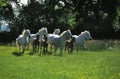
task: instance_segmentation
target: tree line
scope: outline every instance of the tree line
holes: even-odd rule
[[[21,33],[22,30],[26,28],[29,28],[33,34],[34,33],[36,32],[42,27],[47,27],[49,32],[53,32],[54,28],[60,28],[61,30],[62,31],[67,29],[71,29],[73,34],[79,34],[82,32],[80,31],[88,30],[91,32],[93,37],[97,39],[114,38],[120,38],[120,36],[118,35],[120,32],[120,0],[78,0],[28,0],[28,1],[27,5],[24,5],[20,4],[20,0],[1,0],[0,3],[0,17],[3,17],[9,24],[12,31],[16,32],[16,36]],[[14,12],[14,10],[12,6],[12,3],[14,3],[19,11],[19,13],[17,16]]]

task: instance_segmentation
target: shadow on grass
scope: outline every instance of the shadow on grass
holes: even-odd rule
[[[35,52],[29,52],[28,55],[30,55],[30,56],[35,54]]]
[[[51,55],[52,55],[53,52],[48,51],[44,54]]]
[[[33,55],[37,54],[41,56],[42,55],[51,55],[53,53],[51,52],[47,51],[49,52],[44,52],[42,51],[41,53],[37,51],[38,52],[29,52],[28,55]]]
[[[23,54],[24,53],[16,52],[11,53],[15,56],[22,56]]]

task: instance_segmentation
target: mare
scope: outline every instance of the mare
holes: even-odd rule
[[[54,49],[55,53],[56,53],[58,46],[60,48],[60,52],[59,55],[62,55],[62,51],[65,46],[66,40],[67,39],[71,39],[72,37],[71,31],[69,30],[67,30],[63,32],[59,35],[54,35],[50,41],[48,39],[48,43],[52,43],[50,44],[54,45]]]
[[[36,34],[32,34],[30,35],[31,37],[30,41],[29,39],[30,42],[37,38],[37,36],[39,36],[39,40],[42,40],[42,38],[44,35],[48,37],[48,33],[47,28],[42,27],[44,28],[39,29],[37,33]]]
[[[37,48],[40,49],[40,54],[41,52],[41,47],[42,49],[41,42],[44,35],[47,37],[48,37],[48,33],[47,28],[44,28],[44,27],[40,29],[39,30],[36,34],[31,34],[31,39],[29,41],[32,43],[33,51],[36,50],[33,48]]]
[[[60,33],[60,29],[54,29],[54,30],[53,34],[48,34],[48,39],[51,50],[52,53],[52,46],[53,48],[52,41],[52,40],[56,34],[57,37]]]
[[[78,35],[73,35],[73,36],[75,39],[75,47],[78,53],[78,51],[80,46],[83,46],[86,50],[87,48],[85,41],[87,38],[87,40],[90,39],[91,40],[92,39],[91,35],[89,31],[83,31],[85,32],[81,32],[81,34],[77,36]]]
[[[25,48],[29,42],[28,40],[30,37],[30,31],[28,29],[24,29],[26,30],[23,30],[22,35],[19,35],[17,39],[16,37],[16,43],[17,47],[21,50],[21,53],[24,53],[25,49]]]

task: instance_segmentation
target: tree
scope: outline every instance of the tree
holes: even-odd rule
[[[119,27],[120,27],[120,13],[119,15],[120,9],[120,1],[118,0],[109,0],[109,2],[106,0],[28,0],[28,4],[27,5],[19,6],[21,7],[19,16],[17,17],[15,17],[12,14],[12,8],[10,8],[10,5],[3,6],[5,7],[9,7],[9,11],[7,11],[4,7],[3,11],[2,16],[9,20],[13,20],[12,22],[14,26],[18,26],[16,28],[20,31],[25,28],[28,28],[33,32],[39,31],[37,30],[42,27],[47,27],[51,33],[54,29],[55,28],[59,28],[62,30],[68,29],[68,28],[74,31],[74,33],[79,33],[84,30],[86,30],[86,29],[91,31],[97,33],[105,32],[106,35],[112,34],[114,31],[114,27],[115,29]],[[19,0],[7,0],[7,2],[6,4],[10,3],[10,1],[12,1],[19,5]],[[4,12],[8,12],[7,14]],[[14,17],[14,18],[15,19],[11,18],[12,17]],[[2,9],[2,8],[0,9],[1,11]],[[119,30],[120,29],[116,30],[119,31]]]

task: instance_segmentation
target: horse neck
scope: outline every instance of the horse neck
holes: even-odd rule
[[[80,34],[79,37],[83,42],[85,39],[85,35],[84,34]]]
[[[56,31],[54,31],[53,34],[56,34]]]
[[[56,31],[54,31],[53,34],[58,35],[58,32]]]
[[[62,34],[60,36],[61,39],[66,40],[67,36],[66,38],[66,33]]]
[[[40,31],[35,34],[38,35],[42,36],[43,35],[42,31]]]
[[[24,39],[25,38],[29,37],[27,35],[23,35]]]

